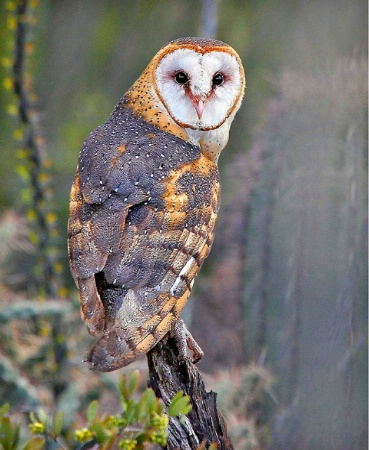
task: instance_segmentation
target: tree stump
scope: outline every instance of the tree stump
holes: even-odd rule
[[[178,351],[176,342],[173,338],[169,338],[166,343],[160,342],[147,354],[149,370],[149,385],[154,391],[158,398],[162,399],[166,408],[176,393],[181,390],[190,397],[192,409],[187,416],[181,419],[177,418],[171,418],[168,428],[167,450],[197,450],[201,443],[206,450],[214,442],[217,446],[217,450],[234,450],[228,435],[224,419],[218,410],[216,402],[217,393],[213,392],[206,392],[204,383],[198,369],[188,360],[182,361],[178,360]]]

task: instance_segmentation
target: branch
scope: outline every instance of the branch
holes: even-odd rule
[[[169,338],[166,343],[160,342],[148,354],[149,378],[149,385],[155,392],[157,396],[162,399],[166,408],[168,408],[169,402],[177,392],[182,391],[191,398],[192,409],[188,415],[182,419],[171,418],[168,429],[168,450],[197,450],[202,443],[206,449],[213,443],[217,444],[217,450],[234,450],[227,432],[224,420],[217,408],[216,401],[217,394],[213,392],[206,392],[204,383],[199,372],[193,364],[187,360],[179,363],[177,345],[175,339]]]

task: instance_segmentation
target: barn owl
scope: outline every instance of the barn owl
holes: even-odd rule
[[[240,58],[232,48],[221,41],[196,38],[182,38],[170,42],[157,53],[139,78],[120,100],[107,120],[87,137],[80,152],[77,170],[71,191],[68,233],[68,247],[71,271],[79,290],[81,313],[90,333],[96,340],[86,358],[93,370],[112,371],[127,365],[146,353],[170,332],[177,338],[181,357],[186,357],[187,347],[193,351],[193,360],[201,359],[202,352],[179,316],[189,296],[196,276],[211,248],[220,200],[220,183],[217,165],[218,157],[228,140],[230,126],[241,104],[245,86],[244,72]]]

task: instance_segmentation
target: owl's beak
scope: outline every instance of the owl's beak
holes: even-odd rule
[[[189,90],[188,94],[191,101],[196,111],[197,115],[200,121],[203,114],[204,109],[207,98],[203,99],[204,98],[196,95],[195,95],[190,91]]]
[[[196,101],[195,98],[193,101],[194,107],[196,111],[197,115],[199,119],[200,120],[202,116],[205,104],[204,100],[200,99]]]

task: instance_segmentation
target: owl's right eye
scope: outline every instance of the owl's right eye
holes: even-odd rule
[[[186,84],[189,80],[189,79],[188,75],[184,72],[180,71],[181,72],[177,72],[175,76],[175,79],[178,84]]]

